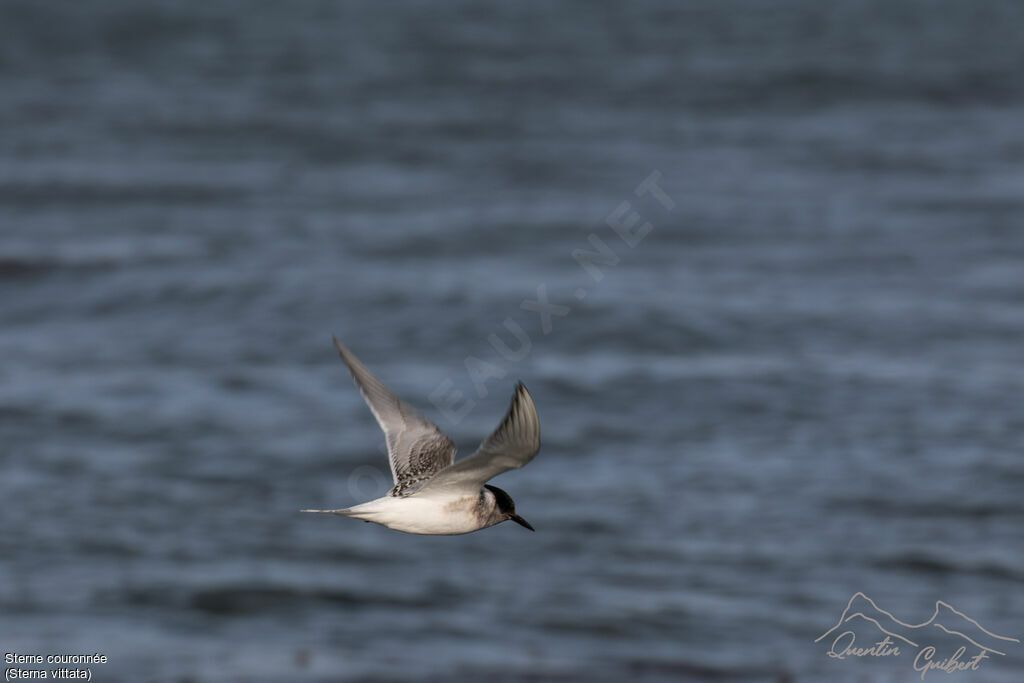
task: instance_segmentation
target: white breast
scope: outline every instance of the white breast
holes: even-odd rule
[[[346,515],[380,524],[389,528],[409,533],[436,535],[451,535],[468,533],[490,525],[488,521],[490,510],[481,510],[479,496],[466,496],[439,498],[400,497],[387,496],[350,508]]]

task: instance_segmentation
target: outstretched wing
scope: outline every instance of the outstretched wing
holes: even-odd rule
[[[453,463],[456,446],[439,428],[391,391],[382,383],[344,346],[334,337],[335,345],[351,373],[356,384],[385,434],[391,470],[395,484],[389,495],[396,496],[408,495],[418,488],[420,484]]]
[[[535,405],[525,385],[519,382],[507,414],[497,429],[485,440],[474,454],[449,466],[432,477],[419,491],[419,495],[429,495],[436,492],[465,491],[475,493],[490,479],[508,470],[520,468],[532,460],[540,449],[540,424]]]

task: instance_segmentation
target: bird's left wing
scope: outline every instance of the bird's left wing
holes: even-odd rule
[[[436,425],[391,391],[365,367],[351,351],[334,338],[334,344],[348,367],[355,382],[385,435],[389,454],[389,461],[395,485],[390,495],[395,496],[408,495],[436,473],[451,465],[454,460],[455,445]]]
[[[499,427],[485,440],[474,454],[443,469],[430,478],[419,491],[417,495],[428,496],[434,493],[457,491],[477,492],[489,479],[509,470],[520,468],[532,460],[540,450],[540,425],[536,407],[526,387],[520,382],[517,387],[508,412]]]

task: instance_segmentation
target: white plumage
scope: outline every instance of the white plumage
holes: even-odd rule
[[[441,535],[469,533],[510,519],[532,530],[532,526],[516,514],[514,503],[508,493],[485,482],[501,473],[521,467],[534,458],[540,447],[540,427],[535,405],[525,385],[518,383],[508,412],[500,425],[471,456],[455,463],[455,445],[440,429],[386,387],[345,347],[335,337],[334,342],[363,396],[385,434],[394,485],[388,495],[353,507],[334,510],[303,510],[307,512],[326,513],[358,518],[408,533]]]

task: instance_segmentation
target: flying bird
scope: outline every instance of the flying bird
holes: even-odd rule
[[[371,411],[385,434],[394,487],[383,497],[348,508],[332,510],[305,510],[301,512],[325,513],[357,518],[408,533],[434,535],[466,534],[510,519],[532,531],[533,527],[517,514],[513,500],[504,490],[485,482],[504,472],[522,467],[534,458],[540,449],[540,431],[539,418],[532,397],[521,382],[517,384],[508,413],[497,428],[472,455],[455,463],[456,445],[439,428],[381,383],[347,348],[334,337],[334,343]]]

